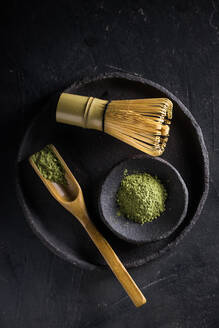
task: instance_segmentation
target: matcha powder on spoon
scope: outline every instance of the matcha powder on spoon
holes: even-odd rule
[[[46,147],[45,147],[40,151],[36,153],[31,157],[40,172],[44,178],[56,183],[64,185],[67,185],[67,181],[65,177],[65,173],[64,169],[55,154],[52,150],[48,144]]]
[[[127,218],[138,223],[143,224],[146,222],[151,222],[162,214],[165,210],[165,202],[167,197],[167,193],[165,188],[157,177],[154,177],[147,173],[139,173],[128,175],[127,176],[127,172],[124,172],[124,177],[121,182],[120,186],[117,193],[116,200],[119,207],[119,213],[123,214]]]

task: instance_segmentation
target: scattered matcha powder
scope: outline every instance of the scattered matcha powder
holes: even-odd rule
[[[65,173],[64,169],[55,154],[52,150],[48,144],[47,146],[40,151],[32,155],[32,159],[36,165],[43,177],[53,182],[55,182],[63,185],[67,185],[67,181],[65,177]]]
[[[149,174],[145,173],[139,173],[127,175],[127,170],[124,170],[124,175],[117,193],[116,200],[119,207],[119,212],[129,219],[141,224],[152,221],[161,215],[165,210],[165,202],[167,197],[167,193],[165,188],[157,177],[154,177]]]

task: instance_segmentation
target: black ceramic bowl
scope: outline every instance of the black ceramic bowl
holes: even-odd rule
[[[119,237],[131,243],[141,244],[147,242],[157,241],[167,237],[174,232],[186,215],[188,204],[188,193],[187,188],[182,178],[177,170],[173,166],[163,159],[146,156],[140,157],[137,158],[129,159],[120,163],[112,169],[106,178],[102,186],[99,199],[99,208],[102,219],[107,226]],[[148,173],[153,176],[157,176],[165,187],[167,191],[168,195],[166,202],[166,210],[162,213],[160,217],[151,222],[142,225],[129,220],[122,215],[118,215],[118,206],[116,203],[116,194],[120,185],[125,169],[130,174],[138,172],[139,173]]]

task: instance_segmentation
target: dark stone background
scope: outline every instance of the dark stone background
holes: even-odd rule
[[[81,1],[8,1],[1,3],[0,35],[1,39],[0,66],[1,142],[1,170],[2,176],[0,242],[0,328],[26,328],[113,327],[182,328],[219,327],[219,304],[219,237],[219,174],[217,169],[219,162],[219,3],[215,0],[209,1]],[[74,267],[58,258],[45,248],[28,227],[16,198],[15,187],[15,162],[21,138],[29,121],[51,94],[66,87],[73,81],[108,71],[117,71],[136,73],[161,84],[179,97],[190,110],[202,128],[209,153],[211,174],[209,196],[199,221],[193,229],[175,250],[154,262],[130,271],[144,291],[149,301],[143,308],[135,309],[109,271],[98,271],[88,272]]]

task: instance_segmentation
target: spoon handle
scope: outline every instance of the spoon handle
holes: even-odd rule
[[[106,240],[100,233],[90,219],[87,213],[83,213],[78,218],[81,223],[96,246],[109,266],[116,277],[125,290],[136,307],[139,307],[146,303],[146,299],[132,278],[129,274],[112,248]]]

